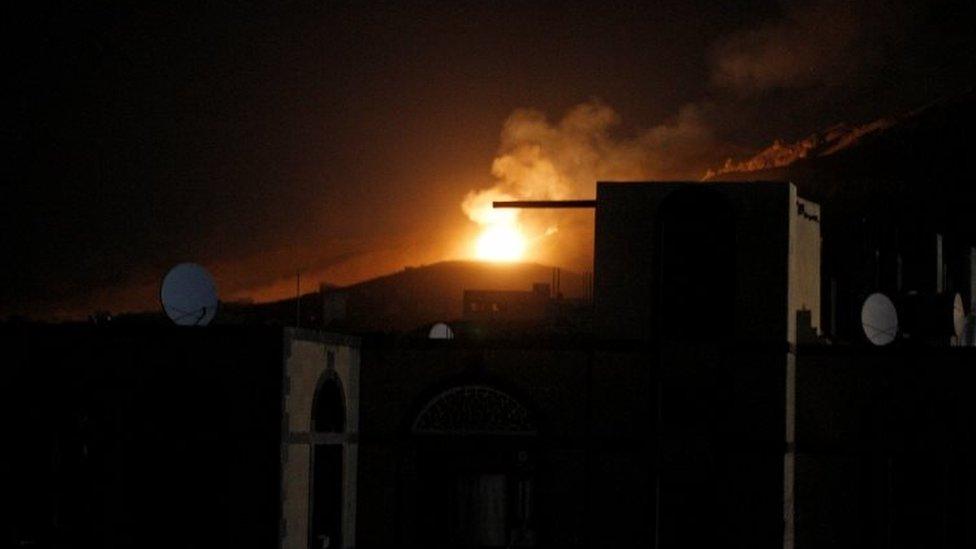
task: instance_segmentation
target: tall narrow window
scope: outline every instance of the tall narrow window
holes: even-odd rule
[[[345,431],[346,416],[345,401],[341,383],[334,371],[328,371],[317,389],[313,403],[313,420],[314,438],[311,490],[312,492],[309,549],[342,548],[343,468],[343,438],[337,435]]]
[[[340,433],[345,431],[345,424],[346,418],[344,397],[341,385],[338,377],[330,376],[322,382],[317,391],[313,406],[313,427],[316,432],[325,433]]]

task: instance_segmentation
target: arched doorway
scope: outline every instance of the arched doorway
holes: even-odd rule
[[[328,370],[323,375],[315,394],[312,411],[312,460],[309,549],[333,549],[343,547],[343,462],[346,420],[346,408],[345,397],[341,381],[334,370]]]
[[[414,420],[411,430],[417,445],[417,459],[420,538],[428,546],[453,548],[532,547],[537,545],[538,529],[535,510],[537,503],[535,439],[538,431],[536,422],[529,410],[510,394],[488,385],[461,385],[445,390],[428,401]]]

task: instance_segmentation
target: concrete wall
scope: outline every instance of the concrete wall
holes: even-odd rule
[[[529,451],[535,464],[538,483],[538,547],[644,547],[648,546],[677,547],[708,540],[744,547],[783,547],[784,534],[784,415],[785,355],[783,347],[733,344],[692,361],[682,352],[683,367],[659,371],[661,354],[643,346],[592,342],[484,342],[399,340],[386,345],[366,344],[363,355],[361,469],[370,473],[359,478],[358,547],[429,547],[424,527],[428,491],[433,487],[423,476],[429,455],[461,446],[478,454]],[[446,388],[469,384],[485,384],[503,389],[531,409],[539,420],[539,436],[516,443],[470,437],[466,442],[411,435],[410,426],[423,405]],[[657,383],[660,377],[667,392],[660,396]]]
[[[821,257],[820,208],[817,204],[796,196],[795,188],[791,187],[791,200],[793,206],[790,211],[789,268],[790,272],[788,328],[789,340],[794,343],[798,342],[797,325],[798,312],[808,312],[811,326],[815,333],[810,335],[821,335]]]
[[[976,488],[976,471],[971,467],[976,454],[976,405],[971,394],[976,378],[976,352],[970,349],[838,347],[802,348],[797,358],[796,423],[796,548],[801,549],[821,547],[868,547],[891,548],[926,547],[971,547],[976,545],[976,507],[971,496]]]
[[[646,358],[653,365],[656,390],[660,396],[654,425],[659,465],[656,482],[660,527],[656,534],[660,547],[727,543],[737,546],[793,546],[795,456],[792,445],[796,385],[794,356],[789,346],[797,341],[797,311],[808,310],[814,330],[820,323],[820,243],[818,206],[797,197],[795,187],[786,183],[663,183],[602,183],[598,185],[594,287],[595,326],[598,337],[652,342]],[[672,338],[655,330],[670,321],[659,317],[659,289],[660,223],[668,198],[685,189],[700,189],[720,195],[731,211],[732,253],[716,249],[715,276],[732,276],[728,289],[735,296],[729,310],[701,308],[702,338]],[[702,215],[701,223],[711,222],[704,209],[698,214],[692,205],[687,215]],[[732,265],[718,263],[723,254]]]
[[[657,244],[656,218],[659,207],[671,192],[692,186],[713,190],[727,199],[733,213],[736,246],[735,263],[735,317],[722,316],[728,311],[703,311],[702,319],[703,329],[728,331],[733,339],[753,341],[787,341],[787,311],[791,215],[794,211],[795,189],[787,183],[599,183],[597,193],[594,285],[595,328],[600,337],[620,339],[649,339],[654,337],[655,301],[653,293],[656,270],[654,260]]]
[[[653,497],[649,474],[651,458],[647,451],[651,434],[649,370],[645,358],[626,353],[597,352],[573,342],[551,345],[513,342],[466,344],[462,341],[439,342],[411,340],[364,346],[362,377],[362,432],[359,467],[370,474],[360,476],[359,548],[430,547],[432,542],[425,533],[434,485],[429,482],[431,459],[445,460],[444,466],[464,466],[468,458],[453,463],[447,455],[487,456],[502,466],[524,451],[536,481],[536,534],[539,547],[613,547],[650,545]],[[515,437],[446,437],[413,435],[409,428],[425,404],[449,387],[480,384],[498,388],[531,410],[539,435]]]

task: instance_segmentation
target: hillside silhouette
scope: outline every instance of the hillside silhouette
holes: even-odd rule
[[[722,168],[707,175],[705,181],[790,181],[797,185],[800,195],[820,203],[824,208],[824,231],[840,230],[841,219],[884,218],[906,225],[923,225],[976,237],[976,226],[973,222],[976,192],[972,178],[971,156],[973,123],[976,118],[976,91],[970,90],[958,95],[941,99],[905,114],[887,117],[859,126],[835,126],[792,144],[775,143],[751,159],[740,162],[729,162]]]
[[[470,261],[446,261],[424,266],[406,268],[400,271],[343,287],[326,287],[325,294],[343,294],[346,304],[346,318],[340,323],[345,330],[359,332],[404,332],[436,322],[461,319],[463,291],[467,289],[529,291],[534,283],[552,283],[554,267],[531,263],[494,263]],[[285,325],[295,325],[297,310],[295,297],[274,302],[255,304],[224,304],[214,323],[267,323]],[[322,323],[322,295],[318,291],[301,295],[301,324],[305,327],[320,327]],[[584,275],[560,269],[560,291],[567,298],[580,297],[586,292]]]

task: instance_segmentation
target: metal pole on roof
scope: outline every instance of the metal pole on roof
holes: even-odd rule
[[[526,208],[539,209],[562,208],[596,208],[596,200],[558,200],[544,201],[493,201],[493,208]]]

